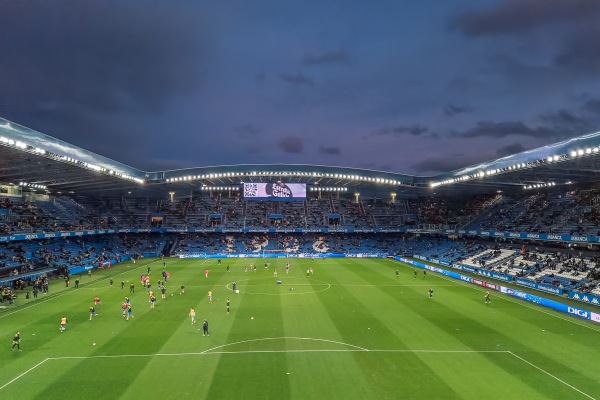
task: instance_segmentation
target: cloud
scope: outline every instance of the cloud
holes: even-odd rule
[[[590,129],[590,121],[578,113],[565,109],[561,109],[556,111],[547,113],[541,115],[540,119],[550,126],[553,130],[560,131],[568,131],[581,133]]]
[[[522,144],[518,143],[514,143],[497,149],[496,153],[498,157],[503,157],[509,155],[513,155],[519,153],[520,153],[526,150],[524,146]]]
[[[333,155],[340,155],[341,153],[341,151],[339,147],[330,146],[332,147],[319,146],[319,152],[320,154]]]
[[[523,34],[539,27],[551,27],[555,29],[559,23],[581,23],[585,21],[592,21],[600,15],[600,2],[593,0],[505,0],[490,8],[477,10],[470,10],[459,15],[451,21],[451,27],[458,29],[467,36],[473,37],[491,35]]]
[[[521,121],[513,121],[497,122],[484,121],[476,123],[477,125],[462,132],[453,132],[453,135],[465,138],[487,137],[502,138],[511,135],[517,135],[534,137],[539,138],[553,138],[564,137],[565,133],[559,132],[547,127],[540,127],[532,128]]]
[[[254,139],[261,133],[261,129],[257,127],[250,123],[234,128],[234,130],[239,138],[242,139]]]
[[[286,82],[291,84],[298,85],[302,85],[311,86],[311,88],[314,84],[313,79],[301,73],[299,73],[295,75],[285,74],[279,74],[279,77]]]
[[[443,173],[459,169],[472,163],[465,163],[464,159],[455,158],[449,157],[444,157],[442,156],[438,158],[434,157],[428,158],[418,163],[411,165],[410,168],[419,174],[428,174]]]
[[[447,104],[443,109],[445,115],[449,116],[453,116],[459,114],[473,111],[474,110],[470,107],[466,106],[456,106],[451,104]]]
[[[414,124],[412,125],[401,125],[394,127],[386,127],[376,130],[372,134],[377,136],[398,135],[409,134],[415,136],[420,136],[430,130],[426,127],[419,124]]]
[[[278,144],[279,148],[283,150],[285,153],[289,153],[294,154],[302,153],[304,148],[304,143],[302,138],[293,136],[289,136],[283,138]]]
[[[591,112],[591,113],[600,115],[600,99],[590,99],[585,102],[585,103],[583,107],[584,110]]]
[[[111,6],[102,2],[66,2],[57,3],[35,2],[11,3],[10,12],[0,14],[0,36],[9,40],[0,40],[0,53],[3,61],[0,85],[3,89],[0,98],[5,97],[15,102],[36,106],[28,102],[43,102],[54,101],[70,107],[81,107],[100,114],[158,114],[164,112],[174,98],[187,95],[199,89],[203,77],[204,59],[208,57],[202,38],[201,24],[194,23],[194,17],[182,12],[165,11],[158,3],[145,7],[142,14],[136,7],[120,7],[118,12]],[[187,30],[190,25],[196,27],[193,34]],[[29,25],[30,29],[22,29],[23,25]]]
[[[302,62],[307,65],[326,64],[347,64],[350,62],[350,58],[349,54],[345,51],[328,51],[323,53],[317,54],[310,52],[303,55]]]
[[[555,65],[563,68],[567,68],[574,73],[584,73],[591,74],[595,77],[600,69],[600,25],[589,29],[584,29],[566,39],[559,53],[554,59]],[[600,21],[600,14],[598,18]]]

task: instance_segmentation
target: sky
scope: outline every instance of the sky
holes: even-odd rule
[[[237,164],[309,164],[348,167],[429,176],[600,130],[600,1],[596,0],[359,0],[51,0],[0,0],[0,116],[109,158],[145,171]]]

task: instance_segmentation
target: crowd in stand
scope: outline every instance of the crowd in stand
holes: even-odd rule
[[[367,228],[435,225],[448,228],[596,235],[600,234],[600,190],[595,188],[564,192],[534,193],[512,198],[498,194],[460,199],[429,197],[396,202],[369,199],[357,201],[353,196],[342,197],[330,195],[311,197],[304,202],[252,202],[243,200],[238,193],[227,195],[215,194],[175,199],[111,199],[55,198],[46,202],[32,202],[19,198],[0,197],[0,235],[67,230],[144,227],[152,227],[151,215],[158,212],[165,216],[163,227],[257,228]],[[384,235],[377,237],[360,234],[314,235],[287,235],[257,234],[240,236],[208,234],[180,236],[177,251],[224,252],[251,251],[296,251],[375,252],[423,254],[457,263],[472,258],[477,266],[556,285],[565,285],[565,279],[587,290],[593,290],[600,271],[596,261],[587,256],[578,257],[569,252],[530,251],[500,260],[501,245],[475,242],[457,242],[436,238],[412,240],[403,235]],[[90,265],[95,266],[124,257],[139,257],[145,252],[156,253],[167,238],[139,235],[95,237],[72,240],[34,240],[0,244],[0,276],[20,278],[45,269],[56,270]]]

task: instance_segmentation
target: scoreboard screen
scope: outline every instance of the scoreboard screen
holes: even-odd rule
[[[273,200],[288,201],[299,200],[304,201],[306,198],[306,183],[300,183],[268,182],[270,183],[244,183],[243,198],[250,200]]]

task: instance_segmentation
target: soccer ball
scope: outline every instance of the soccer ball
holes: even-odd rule
[[[255,319],[253,318],[255,317],[251,317],[251,320]]]
[[[171,297],[175,296],[173,295],[175,294],[171,293]]]
[[[96,343],[95,342],[91,345],[96,346]]]

